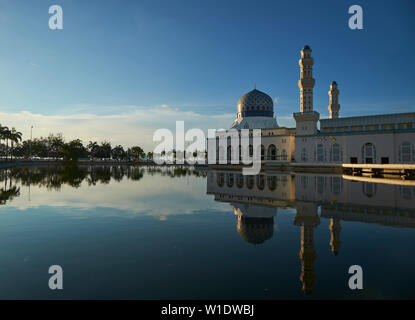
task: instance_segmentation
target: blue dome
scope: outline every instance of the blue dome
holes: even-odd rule
[[[259,116],[264,117],[273,117],[274,113],[273,102],[272,98],[268,95],[256,89],[254,89],[241,97],[238,102],[238,116],[240,115],[243,117]]]

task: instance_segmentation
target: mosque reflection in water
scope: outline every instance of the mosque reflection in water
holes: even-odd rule
[[[321,231],[315,234],[316,227],[320,225],[328,225],[327,246],[335,256],[342,252],[342,237],[344,242],[343,248],[344,256],[332,258],[337,261],[348,254],[350,234],[360,228],[350,228],[344,221],[379,224],[390,227],[415,228],[415,181],[385,180],[381,183],[374,183],[370,178],[297,173],[268,173],[255,176],[244,176],[238,171],[213,170],[201,171],[186,167],[95,166],[82,166],[76,167],[53,166],[47,167],[14,168],[0,171],[0,205],[5,208],[27,195],[30,202],[30,186],[35,186],[50,192],[66,190],[63,186],[69,186],[73,189],[80,188],[80,193],[98,185],[111,185],[109,193],[125,192],[126,188],[117,188],[118,183],[127,180],[143,184],[148,179],[164,177],[168,179],[175,178],[174,184],[186,183],[185,194],[179,201],[184,202],[191,197],[187,193],[190,188],[195,188],[196,199],[195,203],[199,204],[200,199],[208,199],[195,207],[198,213],[212,203],[212,194],[215,201],[230,205],[236,216],[236,229],[241,238],[248,243],[258,246],[272,244],[270,240],[274,235],[278,209],[290,209],[280,211],[280,215],[293,213],[292,222],[285,220],[299,228],[298,235],[300,235],[299,260],[302,269],[298,271],[304,292],[311,293],[316,280],[314,268],[320,247],[315,245],[315,240],[319,242]],[[129,184],[127,189],[131,191],[122,201],[130,201],[134,207],[138,203],[133,201],[137,196],[136,189]],[[45,197],[46,202],[37,202],[43,205],[54,206],[50,201],[52,197]],[[195,183],[207,177],[207,197],[205,193],[205,183]],[[174,200],[168,200],[166,205],[175,206]],[[187,185],[189,177],[194,177],[193,184]],[[163,205],[157,204],[156,211]],[[220,214],[224,210],[220,204]],[[322,253],[319,260],[325,259]],[[184,210],[180,205],[177,210]],[[289,242],[286,247],[292,247]],[[210,244],[211,238],[207,238]]]
[[[415,185],[413,181],[397,182],[408,185],[373,183],[369,178],[364,181],[354,181],[352,177],[295,173],[262,174],[255,176],[244,176],[236,171],[212,171],[207,172],[207,194],[214,195],[215,201],[229,203],[237,217],[237,231],[243,240],[254,245],[260,245],[272,238],[274,230],[274,217],[276,217],[278,208],[296,208],[296,213],[293,223],[300,228],[301,238],[299,257],[301,261],[301,274],[302,290],[307,293],[311,293],[315,282],[314,264],[317,257],[314,241],[314,230],[320,223],[320,219],[329,219],[330,245],[333,254],[337,256],[341,247],[341,221],[352,221],[368,223],[375,223],[395,227],[415,228]]]

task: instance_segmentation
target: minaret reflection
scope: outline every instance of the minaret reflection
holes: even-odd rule
[[[330,224],[329,228],[331,235],[330,244],[331,250],[334,255],[338,255],[341,244],[340,237],[341,227],[339,218],[331,218],[330,220]]]
[[[303,202],[298,201],[297,204],[297,213],[295,217],[294,224],[301,227],[301,246],[299,254],[302,265],[300,279],[302,282],[302,290],[308,294],[312,292],[315,279],[314,266],[314,262],[317,256],[314,244],[314,229],[319,225],[320,221],[318,214],[317,205],[313,203]]]

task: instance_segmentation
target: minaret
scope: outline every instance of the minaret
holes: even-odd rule
[[[320,221],[317,211],[317,207],[314,203],[298,202],[296,203],[297,213],[294,220],[294,224],[300,226],[301,232],[301,248],[299,253],[299,257],[301,261],[301,272],[300,279],[302,283],[302,290],[308,294],[312,293],[315,280],[314,263],[317,256],[314,246],[314,229],[319,225]]]
[[[337,255],[339,251],[341,245],[340,236],[341,229],[340,220],[337,218],[331,218],[330,224],[329,228],[331,235],[330,243],[331,249],[334,255]]]
[[[296,135],[313,135],[317,133],[317,124],[319,120],[319,113],[313,110],[313,89],[315,84],[315,80],[313,77],[313,70],[314,60],[311,55],[312,50],[307,44],[301,51],[301,57],[299,61],[300,71],[300,78],[298,81],[298,86],[300,90],[300,112],[294,113],[294,117],[296,121]],[[296,154],[296,158],[300,159],[299,155]],[[296,152],[297,154],[297,147]]]
[[[301,59],[299,60],[300,72],[300,80],[298,80],[298,86],[300,90],[300,113],[313,112],[313,89],[315,84],[315,80],[313,77],[312,71],[314,60],[311,56],[312,49],[307,45],[301,50]]]
[[[338,99],[339,91],[337,87],[337,84],[334,80],[330,86],[330,91],[329,89],[328,93],[330,97],[330,102],[328,108],[328,109],[330,113],[330,119],[335,119],[339,117],[339,114],[340,106],[338,102]]]

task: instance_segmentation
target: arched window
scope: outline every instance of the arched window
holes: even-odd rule
[[[332,145],[331,154],[331,161],[336,162],[340,162],[342,159],[342,154],[340,145],[337,143],[336,143]]]
[[[412,145],[408,142],[404,142],[400,145],[399,152],[399,161],[402,162],[406,163],[411,162],[415,162],[415,153],[414,146]]]
[[[263,190],[265,186],[265,179],[263,175],[258,175],[257,178],[257,186],[259,190]]]
[[[236,184],[238,188],[242,188],[243,187],[243,183],[244,177],[242,174],[238,174],[236,181]]]
[[[307,162],[307,155],[306,148],[302,148],[301,155],[301,161],[303,162]]]
[[[261,160],[264,160],[265,158],[265,149],[264,145],[261,145],[260,148]]]
[[[319,143],[321,144],[317,144],[317,161],[319,162],[323,162],[324,160],[324,148],[323,144]]]
[[[363,163],[372,164],[372,163],[376,163],[376,150],[375,146],[371,143],[366,143],[362,148],[362,157]]]
[[[226,176],[226,181],[227,185],[229,188],[233,187],[234,179],[234,175],[232,173],[228,173]]]
[[[274,191],[277,187],[277,180],[276,176],[268,176],[267,179],[268,188],[272,191]]]
[[[268,148],[268,159],[272,160],[276,160],[276,149],[275,145],[271,144]]]
[[[248,189],[252,189],[254,185],[254,177],[252,175],[248,175],[250,176],[247,176],[247,182],[246,184]]]
[[[218,186],[221,187],[223,186],[224,182],[224,174],[222,173],[218,173],[216,177],[217,183]]]

